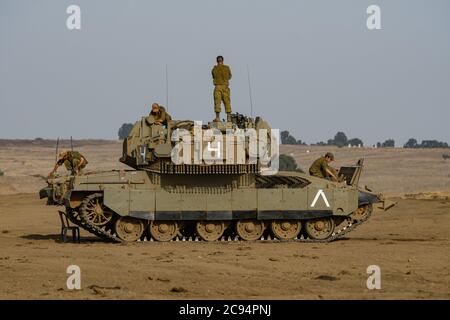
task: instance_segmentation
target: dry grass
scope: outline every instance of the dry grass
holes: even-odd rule
[[[314,160],[328,151],[334,152],[336,157],[335,167],[356,163],[358,158],[365,158],[365,169],[360,183],[368,185],[377,191],[394,196],[424,192],[450,192],[450,162],[443,159],[442,154],[447,150],[439,149],[414,149],[388,148],[384,149],[295,146],[284,146],[280,147],[282,153],[291,154],[302,169],[307,170]],[[37,144],[32,141],[18,143],[4,140],[0,145],[0,167],[5,175],[0,177],[0,194],[35,193],[45,184],[43,179],[53,167],[55,159],[54,142],[49,142]],[[89,160],[87,171],[122,169],[129,168],[118,161],[122,152],[122,143],[118,141],[98,141],[89,140],[73,142],[77,149]]]
[[[368,148],[348,148],[326,147],[294,146],[281,146],[281,152],[292,155],[302,169],[307,170],[312,162],[318,157],[329,151],[334,152],[336,160],[332,165],[336,167],[356,163],[357,159],[361,158],[365,158],[365,166],[363,174],[361,178],[361,183],[370,186],[375,190],[392,195],[402,195],[407,193],[434,192],[450,191],[450,161],[447,161],[442,158],[443,149],[419,149],[385,148],[380,149]]]
[[[0,194],[36,193],[41,188],[45,185],[44,177],[46,177],[53,167],[55,162],[55,150],[54,143],[47,146],[28,144],[22,142],[17,145],[0,145],[0,166],[4,172],[4,176],[0,178]],[[118,161],[122,153],[122,143],[118,141],[107,141],[104,143],[99,141],[95,143],[91,142],[84,144],[78,141],[73,144],[79,147],[75,148],[88,158],[88,163],[87,171],[121,169],[128,168]],[[62,167],[58,171],[62,173],[66,170]],[[68,149],[67,145],[63,145],[64,149]]]

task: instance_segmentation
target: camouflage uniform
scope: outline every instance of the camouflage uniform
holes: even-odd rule
[[[171,116],[169,115],[163,106],[159,106],[159,110],[157,113],[151,112],[150,111],[149,117],[146,118],[147,123],[151,124],[157,121],[161,123],[162,124],[167,126],[168,121],[172,120]]]
[[[80,170],[85,168],[88,163],[88,161],[77,151],[69,151],[66,156],[58,160],[57,164],[60,165],[64,164],[65,168],[73,174],[75,173],[75,169],[78,168],[79,172]],[[79,165],[81,161],[82,157],[86,160],[85,161],[80,167]]]
[[[215,66],[212,70],[213,83],[215,87],[214,90],[214,110],[217,114],[221,112],[221,102],[223,102],[225,109],[226,113],[232,113],[231,106],[230,96],[229,81],[232,76],[229,66],[221,64]]]
[[[316,160],[313,163],[309,169],[309,171],[310,175],[321,178],[326,178],[328,174],[327,175],[326,169],[329,168],[329,167],[325,159],[325,157],[321,157]]]

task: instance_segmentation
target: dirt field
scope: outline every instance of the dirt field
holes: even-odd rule
[[[327,244],[221,242],[217,243],[187,242],[158,243],[144,242],[127,245],[105,243],[82,231],[82,244],[61,243],[58,236],[60,225],[56,207],[46,207],[44,200],[39,200],[36,192],[45,182],[37,176],[48,174],[54,160],[54,149],[50,146],[0,146],[0,168],[5,174],[0,180],[0,299],[108,299],[112,298],[149,299],[225,299],[229,298],[318,299],[348,298],[355,299],[450,299],[450,176],[450,162],[442,159],[442,150],[415,150],[334,149],[338,160],[336,164],[351,163],[361,156],[367,156],[363,183],[376,185],[385,181],[385,188],[378,189],[392,195],[403,194],[397,206],[385,213],[377,211],[370,220],[342,240]],[[88,145],[77,148],[88,157],[90,170],[120,168],[117,161],[122,150],[119,143],[110,143],[102,146]],[[324,152],[325,148],[283,147],[285,153],[292,153],[303,169],[318,155]],[[70,292],[66,287],[66,268],[73,263],[81,268],[82,290]],[[381,269],[381,290],[367,290],[366,285],[368,265],[378,265]],[[404,196],[404,193],[420,193],[424,194]]]
[[[293,299],[329,299],[333,298],[370,299],[398,298],[403,299],[450,299],[450,269],[449,262],[450,242],[448,228],[450,224],[450,200],[400,200],[399,205],[387,213],[377,213],[366,223],[343,239],[329,244],[257,243],[232,242],[228,243],[176,242],[166,243],[144,242],[127,245],[104,243],[82,232],[82,244],[60,243],[58,239],[59,223],[56,208],[46,206],[34,195],[0,196],[0,299],[34,298],[41,299],[53,298],[100,299],[118,298],[145,299],[187,298],[197,299],[254,298]],[[73,264],[81,267],[82,291],[69,291],[66,287],[66,267]],[[382,275],[381,290],[367,290],[365,283],[367,278],[366,269],[371,264],[379,265]],[[176,288],[186,292],[171,292]]]
[[[7,140],[0,140],[0,170],[4,172],[4,176],[0,176],[0,194],[34,193],[45,185],[44,179],[52,169],[55,163],[55,148],[56,142],[44,141],[43,142]],[[89,163],[86,170],[102,170],[123,169],[128,168],[118,161],[122,153],[122,143],[115,141],[104,141],[89,140],[85,141],[74,141],[74,148],[87,157]],[[70,143],[65,142],[60,144],[60,150],[70,150]],[[62,167],[59,172],[64,173],[64,169]]]

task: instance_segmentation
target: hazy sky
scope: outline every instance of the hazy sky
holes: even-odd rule
[[[272,128],[287,129],[298,138],[310,143],[328,139],[341,129],[349,138],[360,137],[367,145],[393,138],[402,145],[408,138],[450,140],[450,0],[415,1],[409,0],[298,1],[193,0],[185,1],[60,1],[37,1],[0,0],[0,138],[70,137],[79,138],[116,138],[118,129],[123,122],[133,122],[148,113],[151,102],[166,103],[165,68],[167,63],[169,76],[169,111],[175,119],[211,120],[213,116],[211,69],[218,54],[223,54],[233,73],[231,85],[233,111],[250,114],[246,65],[250,68],[255,115],[260,115],[270,122]],[[372,4],[380,5],[382,30],[369,31],[366,26],[367,7]],[[66,8],[72,4],[81,6],[81,30],[68,30],[66,26]]]

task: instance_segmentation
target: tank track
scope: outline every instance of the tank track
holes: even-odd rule
[[[75,224],[81,228],[98,237],[104,240],[120,243],[124,242],[116,236],[112,229],[107,229],[106,226],[102,227],[99,227],[89,223],[81,218],[81,216],[78,211],[74,210],[70,208],[66,208],[66,213],[70,221]]]
[[[277,238],[271,239],[270,235],[263,237],[259,240],[253,241],[244,241],[247,242],[256,242],[260,241],[269,242],[288,242],[311,243],[327,243],[335,241],[343,237],[350,232],[354,230],[370,218],[373,210],[371,205],[366,215],[358,221],[351,218],[351,215],[338,225],[337,225],[335,230],[331,236],[325,239],[317,239],[307,238],[305,234],[295,239],[283,240],[275,239]],[[66,212],[69,219],[72,222],[83,229],[100,238],[105,240],[117,243],[124,243],[124,241],[117,237],[117,236],[111,227],[112,222],[110,222],[106,225],[101,227],[94,225],[83,219],[79,212],[70,208],[66,208]],[[193,237],[177,236],[172,241],[199,241],[199,237]],[[241,241],[237,235],[234,238],[222,236],[220,241]],[[154,241],[146,231],[139,241]]]

